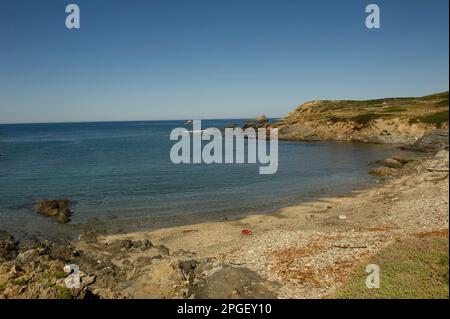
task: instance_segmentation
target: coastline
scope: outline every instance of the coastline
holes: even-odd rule
[[[228,205],[231,207],[214,210],[206,210],[201,207],[198,211],[192,208],[159,213],[155,213],[156,209],[149,213],[144,210],[134,213],[132,201],[128,206],[129,210],[110,210],[111,206],[106,202],[90,208],[91,216],[80,210],[78,206],[78,197],[69,195],[37,197],[28,201],[29,204],[6,210],[6,216],[11,215],[10,219],[6,218],[1,229],[7,231],[19,239],[25,235],[35,235],[42,239],[50,239],[61,238],[72,240],[78,238],[80,234],[92,230],[100,234],[127,233],[136,231],[170,227],[215,221],[237,219],[256,214],[271,214],[282,208],[319,200],[325,195],[329,197],[341,196],[353,192],[372,187],[379,182],[376,177],[370,177],[367,171],[371,168],[376,166],[380,159],[393,156],[420,157],[422,153],[411,150],[401,150],[402,144],[378,144],[342,141],[299,141],[287,143],[314,144],[318,146],[327,145],[339,149],[341,145],[360,144],[364,148],[380,148],[380,154],[376,154],[359,161],[361,178],[353,177],[331,182],[327,180],[316,187],[310,187],[311,189],[291,191],[287,186],[288,194],[278,192],[276,196],[265,201],[259,196],[251,197],[256,192],[251,183],[247,185],[250,190],[247,203],[241,206],[237,205]],[[72,202],[70,207],[73,212],[70,223],[60,224],[42,214],[36,214],[36,206],[33,201],[58,198],[67,199]],[[292,185],[304,183],[306,181],[297,181]],[[336,169],[336,175],[342,172]],[[300,173],[298,179],[302,178]]]
[[[123,234],[100,236],[99,242],[106,244],[121,240],[149,240],[156,245],[163,245],[171,251],[185,251],[189,258],[200,259],[212,259],[219,263],[226,263],[234,266],[249,268],[266,280],[277,283],[276,293],[279,298],[321,298],[332,294],[361,262],[394,242],[413,236],[443,232],[448,234],[448,151],[442,151],[434,157],[411,163],[399,176],[380,185],[345,196],[325,198],[318,201],[280,209],[276,213],[267,215],[251,215],[238,220],[215,222],[210,222]],[[240,234],[243,229],[251,229],[251,237]],[[89,245],[80,241],[78,248],[86,249]],[[437,164],[442,169],[435,169]]]
[[[389,169],[385,181],[369,188],[337,196],[324,197],[317,200],[278,209],[274,213],[240,216],[235,219],[226,216],[221,220],[212,220],[173,226],[162,225],[155,228],[123,233],[105,234],[92,228],[77,228],[84,231],[78,241],[40,240],[33,238],[16,239],[0,231],[0,298],[303,298],[332,298],[340,286],[346,283],[355,271],[386,248],[409,238],[448,237],[449,203],[448,150],[443,150],[434,155],[398,160],[401,165]],[[81,287],[76,289],[65,288],[66,274],[61,271],[68,263],[79,265],[81,272]]]

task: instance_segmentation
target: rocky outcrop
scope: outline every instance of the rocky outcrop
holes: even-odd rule
[[[432,151],[449,150],[449,128],[446,129],[434,129],[427,133],[410,146],[404,147],[407,149],[422,151]]]
[[[244,267],[232,267],[225,264],[221,264],[212,269],[203,270],[203,272],[196,269],[201,274],[197,275],[198,279],[194,283],[189,289],[188,294],[194,298],[201,299],[254,299],[274,299],[278,297],[274,292],[278,286],[274,283],[268,281],[259,276],[256,272]]]
[[[407,174],[415,174],[422,171],[440,173],[448,173],[449,169],[449,151],[448,150],[442,150],[429,157],[416,157],[408,158],[396,157],[383,160],[376,162],[382,165],[371,169],[370,169],[369,173],[375,176],[382,177],[390,177],[401,176]]]
[[[126,277],[117,266],[111,263],[108,259],[78,250],[70,243],[66,241],[44,240],[28,237],[18,241],[5,232],[0,232],[0,299],[22,298],[39,299],[58,299],[87,298],[115,298],[126,297],[118,288]],[[67,287],[66,280],[69,275],[65,270],[69,264],[77,265],[80,270],[78,274],[80,279],[78,287]]]
[[[36,203],[37,208],[37,212],[44,216],[53,218],[59,223],[64,224],[70,221],[70,217],[72,213],[69,208],[70,204],[71,204],[70,200],[64,199],[60,199],[58,200],[41,200]]]
[[[317,101],[304,103],[280,121],[270,126],[279,129],[279,138],[284,140],[313,141],[325,140],[399,144],[413,144],[426,133],[435,128],[448,128],[448,92],[417,98],[395,98],[361,101],[344,100],[336,101]]]
[[[300,121],[293,124],[279,124],[279,138],[283,140],[318,141],[324,140],[333,141],[361,142],[370,143],[397,144],[409,144],[414,142],[424,134],[431,128],[426,125],[420,124],[409,124],[408,119],[380,119],[374,120],[366,124],[362,124],[351,121],[340,122],[336,123],[330,122],[325,119],[318,118],[316,119],[310,119],[306,121]]]
[[[192,253],[184,251],[171,251],[163,245],[154,245],[147,239],[139,240],[119,239],[109,242],[100,242],[96,236],[80,236],[82,241],[76,246],[66,241],[42,240],[32,237],[27,237],[19,241],[7,233],[0,231],[0,299],[23,298],[91,299],[104,298],[276,298],[275,290],[276,285],[262,278],[250,269],[232,266],[214,259],[206,258],[197,260],[192,258]],[[68,286],[67,282],[71,270],[70,265],[77,267],[78,287]]]

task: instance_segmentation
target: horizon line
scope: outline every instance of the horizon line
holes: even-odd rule
[[[249,120],[257,117],[245,117],[239,118],[205,118],[201,119],[197,118],[170,119],[158,119],[148,120],[105,120],[83,121],[62,121],[40,122],[20,122],[0,123],[0,125],[19,125],[42,124],[77,124],[100,123],[111,123],[134,122],[160,122],[175,121],[204,120]],[[278,119],[283,117],[269,117],[268,115],[267,119]]]
[[[39,122],[14,122],[0,123],[0,125],[14,125],[37,124],[66,124],[89,123],[103,123],[126,122],[145,122],[168,121],[178,121],[198,119],[200,118],[182,118],[180,119],[151,119],[143,120],[102,120],[68,121],[61,121]],[[379,98],[348,99],[314,99],[303,102],[299,104],[295,107],[293,109],[305,103],[319,101],[366,101],[384,99],[390,99],[395,98],[399,99],[412,98],[422,98],[439,94],[449,93],[449,88],[442,90],[437,90],[432,93],[427,94],[423,95],[411,96],[391,96]],[[215,120],[240,119],[238,120],[247,119],[254,119],[255,115],[250,117],[234,118],[204,118],[200,120]],[[272,119],[277,119],[285,117],[289,112],[281,116],[267,116],[267,118]]]

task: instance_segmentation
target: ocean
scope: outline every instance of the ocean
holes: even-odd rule
[[[0,125],[0,228],[13,229],[38,227],[44,218],[35,212],[33,205],[38,199],[69,198],[73,203],[72,223],[83,223],[92,218],[113,218],[124,219],[138,217],[192,214],[208,214],[232,212],[245,214],[270,212],[279,207],[290,205],[320,197],[346,193],[372,184],[377,180],[368,174],[369,162],[402,152],[392,146],[382,145],[318,142],[279,142],[279,167],[277,173],[272,175],[259,175],[257,164],[173,164],[170,159],[170,149],[175,142],[169,139],[170,131],[176,127],[185,126],[183,121],[138,121],[127,122],[28,124]],[[208,120],[202,122],[203,128],[212,127],[220,128],[230,123],[240,124],[243,120]]]

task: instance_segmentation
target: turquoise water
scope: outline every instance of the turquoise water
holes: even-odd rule
[[[66,197],[75,202],[72,222],[83,222],[92,217],[104,218],[113,215],[119,218],[173,214],[210,213],[219,211],[252,212],[269,211],[275,207],[295,203],[313,197],[347,192],[355,188],[370,185],[375,180],[367,173],[370,161],[385,158],[396,151],[391,147],[359,144],[279,142],[279,169],[275,175],[258,175],[258,164],[204,164],[176,165],[171,162],[169,156],[170,149],[174,142],[169,140],[170,130],[183,125],[183,121],[154,121],[150,122],[124,122],[0,125],[0,224],[19,227],[19,223],[33,223],[42,217],[33,212],[33,204],[37,199]],[[229,123],[239,123],[239,120],[202,121],[203,127],[222,127]]]

